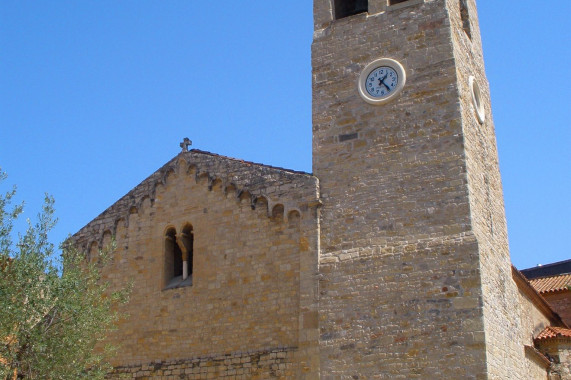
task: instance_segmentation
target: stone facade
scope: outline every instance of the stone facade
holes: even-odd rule
[[[474,3],[467,2],[469,34],[463,21],[459,1],[399,2],[398,6],[382,8],[384,1],[369,1],[370,12],[332,21],[331,1],[322,0],[317,2],[313,50],[313,89],[314,173],[320,180],[322,202],[320,310],[321,374],[329,376],[369,378],[375,377],[438,378],[455,375],[464,378],[490,378],[526,377],[516,368],[507,368],[505,361],[523,361],[523,345],[510,339],[508,332],[518,328],[519,321],[510,319],[510,301],[518,297],[512,280],[496,146]],[[362,69],[368,62],[381,57],[393,58],[402,63],[407,73],[407,84],[398,99],[381,106],[368,105],[355,95],[355,84]],[[482,124],[476,119],[469,83],[471,74],[480,85],[486,120]],[[349,140],[342,137],[348,135],[357,137]]]
[[[511,267],[494,129],[474,0],[368,0],[366,11],[334,20],[340,0],[314,0],[313,83],[313,175],[250,163],[195,150],[183,151],[75,235],[77,242],[93,257],[115,235],[118,246],[111,265],[104,268],[104,278],[119,288],[129,281],[135,283],[131,301],[123,310],[131,317],[122,321],[111,340],[122,347],[112,364],[117,368],[111,378],[126,376],[139,379],[206,378],[363,379],[546,379],[550,361],[535,347],[533,339],[545,326],[567,327],[519,273]],[[393,58],[405,66],[407,85],[395,99],[382,105],[366,104],[357,92],[357,80],[365,65],[378,58]],[[182,261],[182,278],[178,281],[176,263]],[[475,101],[473,81],[480,87]],[[364,2],[354,2],[361,10]]]
[[[571,380],[571,338],[560,338],[558,339],[554,339],[540,344],[541,350],[547,354],[551,358],[552,362],[549,372],[549,380]]]
[[[239,161],[198,151],[182,153],[144,181],[114,205],[76,234],[76,240],[94,255],[115,234],[117,246],[112,263],[105,268],[103,279],[120,288],[130,281],[134,284],[131,300],[122,311],[131,317],[121,322],[110,340],[122,348],[111,364],[120,368],[127,368],[135,374],[161,373],[167,378],[167,371],[179,371],[189,363],[200,363],[192,366],[192,378],[200,378],[204,360],[214,362],[207,371],[231,376],[234,370],[242,374],[290,374],[299,371],[310,372],[310,342],[316,339],[317,320],[315,316],[315,277],[317,270],[317,179],[311,175]],[[178,232],[190,224],[194,235],[192,285],[168,289],[165,232],[172,227]],[[225,355],[238,359],[249,358],[247,366],[227,367]],[[254,360],[253,356],[275,355],[279,355],[279,361]],[[275,363],[280,371],[272,369]],[[158,369],[152,373],[148,368]]]
[[[558,314],[554,312],[542,296],[538,293],[524,276],[516,269],[512,267],[512,274],[514,282],[518,289],[518,299],[512,302],[512,319],[520,321],[521,325],[516,329],[509,331],[512,337],[512,339],[525,347],[525,360],[516,362],[515,363],[520,366],[519,372],[525,374],[525,378],[536,379],[543,379],[547,377],[549,372],[554,369],[553,364],[549,361],[555,357],[548,354],[548,350],[534,338],[541,336],[544,331],[552,326],[557,326],[566,330],[566,325]],[[571,362],[564,362],[569,365]]]
[[[117,377],[155,379],[250,379],[277,378],[296,378],[296,373],[292,351],[287,349],[278,349],[270,351],[235,353],[211,357],[203,357],[183,360],[163,361],[159,360],[142,365],[120,366],[116,367],[112,376]]]

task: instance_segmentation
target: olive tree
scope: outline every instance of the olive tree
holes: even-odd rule
[[[103,345],[105,336],[112,331],[115,322],[120,318],[116,306],[127,301],[128,289],[111,293],[101,278],[101,261],[108,257],[110,250],[103,251],[98,262],[90,262],[69,241],[61,245],[61,253],[56,253],[55,246],[48,240],[48,234],[55,224],[53,198],[47,195],[42,209],[35,223],[29,221],[26,231],[13,238],[14,223],[23,211],[23,205],[12,205],[15,187],[0,196],[0,379],[102,379],[110,369],[107,359],[114,348]],[[6,178],[6,174],[0,171],[0,185]]]

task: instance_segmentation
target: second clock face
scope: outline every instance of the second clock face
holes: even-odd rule
[[[370,72],[366,79],[366,85],[365,87],[367,92],[371,97],[381,99],[389,96],[396,90],[399,82],[399,78],[397,72],[392,67],[386,66],[380,66]]]

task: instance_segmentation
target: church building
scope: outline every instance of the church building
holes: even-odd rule
[[[170,379],[570,379],[571,329],[521,273],[511,265],[498,156],[475,0],[314,0],[314,34],[312,48],[313,174],[230,158],[188,147],[188,139],[181,143],[182,151],[73,236],[92,259],[114,236],[118,246],[102,275],[114,288],[134,283],[131,301],[121,309],[130,317],[121,322],[109,341],[120,346],[110,378]]]

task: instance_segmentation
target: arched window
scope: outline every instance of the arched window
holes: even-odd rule
[[[192,285],[193,255],[193,231],[191,225],[186,225],[183,229],[182,233],[177,234],[175,228],[169,228],[165,234],[165,269],[164,267],[166,289],[175,288]]]
[[[360,13],[367,12],[368,10],[368,0],[335,0],[335,19],[339,19]]]
[[[470,19],[467,1],[465,0],[459,0],[460,13],[461,17],[462,25],[463,29],[469,38],[471,39],[471,32]]]

